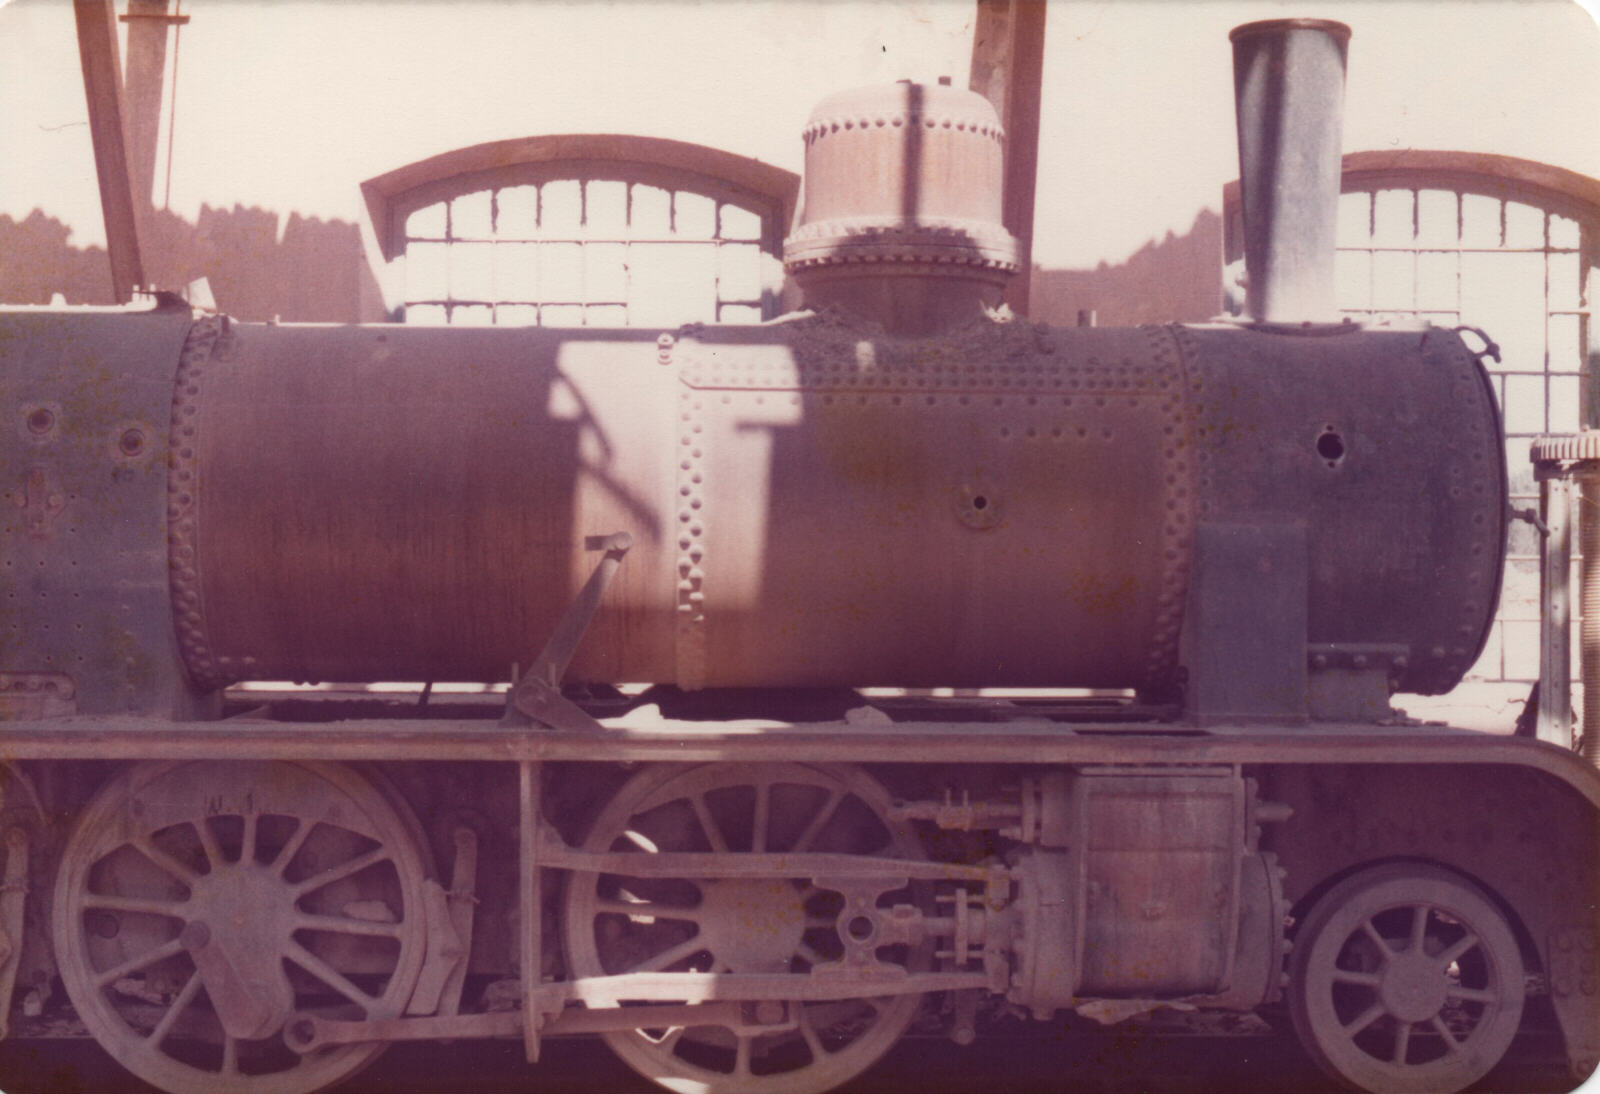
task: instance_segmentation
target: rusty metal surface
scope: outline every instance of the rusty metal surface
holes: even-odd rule
[[[1346,52],[1351,30],[1342,23],[1316,19],[1277,19],[1241,25],[1233,30],[1236,109],[1248,284],[1246,307],[1251,318],[1269,322],[1335,321],[1338,313],[1334,292],[1335,224],[1341,177],[1341,131]]]
[[[0,671],[7,675],[1,705],[49,695],[82,713],[173,712],[186,706],[184,678],[172,655],[175,643],[168,592],[165,530],[168,430],[179,351],[192,322],[187,309],[110,309],[80,312],[10,311],[0,317],[0,404],[7,418],[0,430]]]
[[[1018,243],[1002,224],[1005,175],[1004,134],[993,106],[978,93],[946,85],[906,82],[854,89],[829,96],[814,109],[805,128],[804,199],[800,221],[784,244],[784,259],[810,307],[831,306],[868,318],[894,333],[923,334],[963,325],[980,315],[980,306],[997,304],[1008,276],[1018,268]]]
[[[1506,489],[1497,413],[1481,366],[1456,333],[1434,329],[1298,334],[1178,327],[1189,380],[1201,520],[1249,522],[1266,514],[1305,522],[1308,562],[1308,644],[1387,644],[1390,677],[1398,691],[1434,694],[1450,690],[1475,661],[1493,621],[1506,535]]]
[[[1311,338],[1226,328],[1123,331],[982,324],[939,340],[894,340],[824,316],[753,331],[704,331],[651,348],[642,338],[546,331],[321,330],[234,325],[229,359],[209,361],[198,409],[197,562],[209,675],[186,630],[188,665],[202,679],[501,679],[547,639],[589,572],[584,540],[626,529],[636,541],[572,663],[572,679],[714,686],[882,685],[1158,687],[1174,679],[1195,522],[1285,514],[1308,523],[1311,643],[1398,646],[1392,675],[1401,690],[1444,691],[1467,669],[1489,622],[1503,529],[1492,404],[1475,361],[1449,332],[1354,332]],[[1371,402],[1355,379],[1369,376],[1392,392],[1397,412]]]

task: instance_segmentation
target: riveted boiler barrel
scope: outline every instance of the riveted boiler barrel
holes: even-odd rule
[[[1450,332],[1350,332],[1316,337],[1224,328],[1064,330],[985,324],[941,339],[895,340],[816,318],[755,328],[712,329],[665,349],[626,332],[237,327],[217,342],[199,377],[180,375],[179,419],[196,427],[174,468],[195,484],[173,522],[180,638],[191,673],[210,684],[238,678],[499,680],[538,650],[599,557],[585,540],[627,530],[635,541],[572,665],[572,678],[709,685],[1146,686],[1173,679],[1198,522],[1295,521],[1307,528],[1309,641],[1398,647],[1397,682],[1403,690],[1444,691],[1470,666],[1490,620],[1498,579],[1504,500],[1495,412],[1480,367]]]

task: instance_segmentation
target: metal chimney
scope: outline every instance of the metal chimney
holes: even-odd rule
[[[1281,19],[1244,24],[1232,30],[1244,243],[1247,274],[1246,312],[1260,322],[1332,322],[1338,319],[1334,287],[1335,223],[1341,183],[1341,130],[1343,90],[1350,28],[1342,23],[1316,19]]]

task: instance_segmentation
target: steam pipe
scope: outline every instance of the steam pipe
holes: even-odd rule
[[[1232,30],[1241,193],[1247,277],[1246,312],[1259,322],[1335,321],[1338,316],[1334,290],[1335,222],[1340,191],[1342,105],[1349,27],[1334,21],[1314,19],[1279,19],[1244,24]]]

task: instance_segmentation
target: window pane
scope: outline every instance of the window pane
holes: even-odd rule
[[[457,239],[489,239],[493,233],[491,221],[491,191],[485,190],[456,197],[451,203],[451,236]]]
[[[627,325],[627,308],[622,305],[591,305],[584,308],[584,325],[592,327],[623,327]]]
[[[408,216],[405,227],[405,234],[412,238],[422,238],[443,239],[446,231],[446,208],[444,203],[440,202],[415,211]]]
[[[442,243],[412,243],[407,246],[405,261],[406,295],[409,300],[442,300],[447,298],[449,290],[449,245]]]
[[[718,298],[725,301],[743,301],[760,299],[760,248],[754,244],[724,244],[718,250],[719,264],[718,283]]]
[[[544,305],[540,310],[541,325],[547,327],[580,327],[583,323],[583,309],[580,304]]]
[[[1419,244],[1425,246],[1452,246],[1458,241],[1458,200],[1455,191],[1431,190],[1418,191],[1417,220],[1418,224],[1417,239]]]
[[[450,295],[453,300],[490,301],[494,298],[493,277],[493,244],[483,243],[457,243],[450,246]]]
[[[540,235],[545,238],[573,239],[580,233],[581,206],[580,184],[578,180],[568,179],[545,183],[541,188]]]
[[[754,324],[762,321],[761,309],[755,306],[735,305],[721,305],[719,312],[719,322],[727,324]]]
[[[447,321],[446,310],[443,305],[435,304],[407,304],[405,311],[405,322],[409,325],[444,325]]]
[[[1366,192],[1352,192],[1341,195],[1337,211],[1336,232],[1337,245],[1343,247],[1364,247],[1370,239],[1371,194]]]
[[[759,241],[761,237],[761,219],[756,213],[731,204],[722,204],[719,209],[720,225],[718,234],[723,240]]]
[[[674,227],[677,235],[711,239],[715,234],[715,202],[708,197],[684,191],[677,191],[674,195]]]
[[[1548,382],[1550,402],[1549,406],[1548,431],[1554,433],[1577,432],[1580,428],[1580,397],[1579,378],[1573,375],[1551,377]]]
[[[1453,252],[1424,252],[1418,255],[1417,286],[1418,307],[1429,310],[1454,310],[1457,305],[1458,292],[1457,275],[1459,256]]]
[[[1552,253],[1547,256],[1549,280],[1549,307],[1556,309],[1578,309],[1580,299],[1580,255],[1574,252],[1564,253]]]
[[[466,306],[456,305],[450,309],[450,325],[455,326],[488,326],[493,324],[493,310],[490,306],[470,305]]]
[[[1548,367],[1553,371],[1576,371],[1582,366],[1583,360],[1579,340],[1579,315],[1551,315],[1548,321]]]
[[[1414,286],[1416,256],[1412,251],[1394,252],[1385,251],[1373,254],[1373,306],[1381,309],[1394,310],[1409,310],[1417,307]]]
[[[627,298],[626,245],[621,243],[596,243],[585,245],[584,251],[586,278],[586,300],[593,302],[624,302]]]
[[[670,210],[671,194],[657,187],[635,184],[632,188],[631,227],[635,236],[664,237],[671,233]]]
[[[1463,194],[1461,202],[1461,237],[1463,245],[1474,247],[1499,247],[1501,243],[1501,204],[1497,199],[1477,194]]]
[[[539,245],[531,243],[501,243],[494,246],[494,287],[496,300],[531,301],[538,299],[539,290],[538,267]]]
[[[1504,426],[1507,433],[1537,434],[1545,431],[1544,377],[1536,375],[1510,375],[1505,378]]]
[[[588,235],[609,238],[620,238],[626,233],[627,221],[626,198],[626,183],[612,180],[591,180],[586,185],[586,226]]]
[[[1577,221],[1552,214],[1549,223],[1549,247],[1578,249],[1581,241],[1580,228]]]
[[[1371,254],[1363,251],[1338,251],[1335,258],[1336,297],[1340,308],[1347,309],[1365,309],[1371,307]]]
[[[1374,206],[1374,222],[1373,239],[1375,244],[1381,246],[1410,246],[1414,241],[1414,194],[1408,190],[1385,190],[1376,192]]]
[[[502,239],[528,239],[533,237],[537,232],[538,191],[535,186],[525,185],[501,189],[497,194],[496,234]]]
[[[574,243],[549,243],[542,245],[540,268],[540,300],[564,303],[581,302],[583,298],[583,268],[582,245]],[[549,321],[547,316],[543,321],[548,325]]]
[[[1518,202],[1507,202],[1505,212],[1506,246],[1520,248],[1542,248],[1545,242],[1544,223],[1544,210]]]
[[[538,308],[531,304],[501,304],[496,309],[495,321],[497,325],[506,326],[536,326],[539,321]]]

